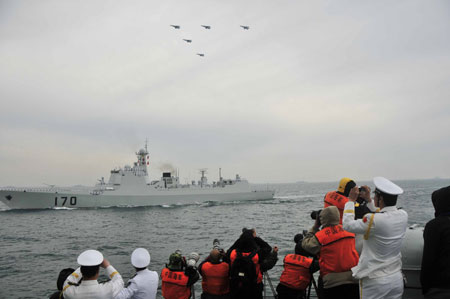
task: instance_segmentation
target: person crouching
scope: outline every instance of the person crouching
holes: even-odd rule
[[[303,238],[303,234],[297,234],[294,239],[295,245],[295,254],[289,254],[284,257],[284,269],[280,278],[280,282],[277,287],[278,299],[295,299],[306,298],[306,290],[311,281],[311,275],[319,269],[317,261],[314,263],[312,258],[309,257],[310,254],[303,249],[301,245]]]
[[[294,238],[295,246],[295,254],[289,254],[284,257],[283,263],[284,268],[280,278],[280,282],[277,287],[278,299],[295,299],[306,298],[306,289],[310,283],[312,274],[320,268],[316,260],[315,264],[313,259],[309,257],[310,254],[303,249],[302,245],[303,235],[298,233]]]

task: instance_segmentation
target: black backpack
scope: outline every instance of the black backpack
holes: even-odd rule
[[[237,255],[231,267],[230,272],[230,288],[232,293],[241,293],[241,291],[245,291],[250,289],[256,286],[257,281],[257,277],[256,268],[252,258],[256,255],[256,251],[252,252],[247,256],[243,256],[241,252],[236,251]]]

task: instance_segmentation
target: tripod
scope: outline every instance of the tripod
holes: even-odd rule
[[[308,287],[307,296],[307,297],[305,298],[310,299],[311,287],[312,286],[314,286],[314,289],[316,293],[317,297],[318,298],[320,299],[320,295],[319,294],[317,285],[315,280],[313,274],[311,274],[311,279]]]
[[[263,278],[264,276],[264,284],[263,282],[264,290],[264,297],[266,297],[265,285],[266,277],[268,282],[275,299],[279,298],[278,297],[278,296],[273,286],[269,275],[268,276],[268,272],[267,271],[262,274],[264,274]]]

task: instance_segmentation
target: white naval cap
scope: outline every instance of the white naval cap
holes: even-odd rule
[[[387,194],[394,195],[398,195],[404,193],[403,189],[389,180],[383,177],[376,177],[372,179],[377,189],[382,192]]]
[[[131,263],[134,267],[139,268],[143,268],[147,267],[150,263],[151,258],[149,252],[144,248],[138,248],[134,250],[131,256]]]
[[[77,261],[79,265],[84,266],[95,266],[100,265],[103,261],[104,259],[102,253],[96,250],[86,250],[79,255]]]

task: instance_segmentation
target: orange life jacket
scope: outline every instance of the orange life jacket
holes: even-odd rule
[[[340,224],[342,224],[343,213],[346,202],[347,204],[348,198],[343,195],[340,194],[336,191],[331,191],[326,194],[324,200],[324,208],[328,207],[329,206],[335,206],[338,208],[340,215]]]
[[[252,259],[252,260],[255,265],[256,272],[257,278],[257,284],[262,283],[263,277],[261,271],[260,272],[259,255],[257,254],[255,254]],[[231,265],[233,265],[233,263],[237,256],[237,253],[235,249],[230,254]],[[247,252],[242,252],[242,256],[248,256],[252,253],[251,252],[245,253]]]
[[[210,262],[205,262],[202,266],[201,270],[202,274],[202,286],[203,292],[213,295],[221,295],[228,294],[230,290],[229,289],[229,265],[224,262],[218,264],[214,264]]]
[[[350,271],[352,267],[356,266],[359,260],[359,256],[355,248],[355,235],[344,230],[341,225],[333,225],[335,226],[326,227],[315,234],[316,237],[321,245],[321,249],[319,255],[319,259],[320,273],[322,277],[330,273],[336,273]]]
[[[167,268],[164,268],[161,273],[162,283],[162,294],[164,298],[169,299],[188,299],[191,294],[190,287],[187,287],[188,282],[189,278],[183,271],[172,271]]]
[[[313,260],[298,254],[288,254],[284,259],[284,269],[281,275],[280,279],[280,283],[292,289],[298,290],[302,290],[306,289],[309,284],[311,276],[309,270],[310,267]]]

